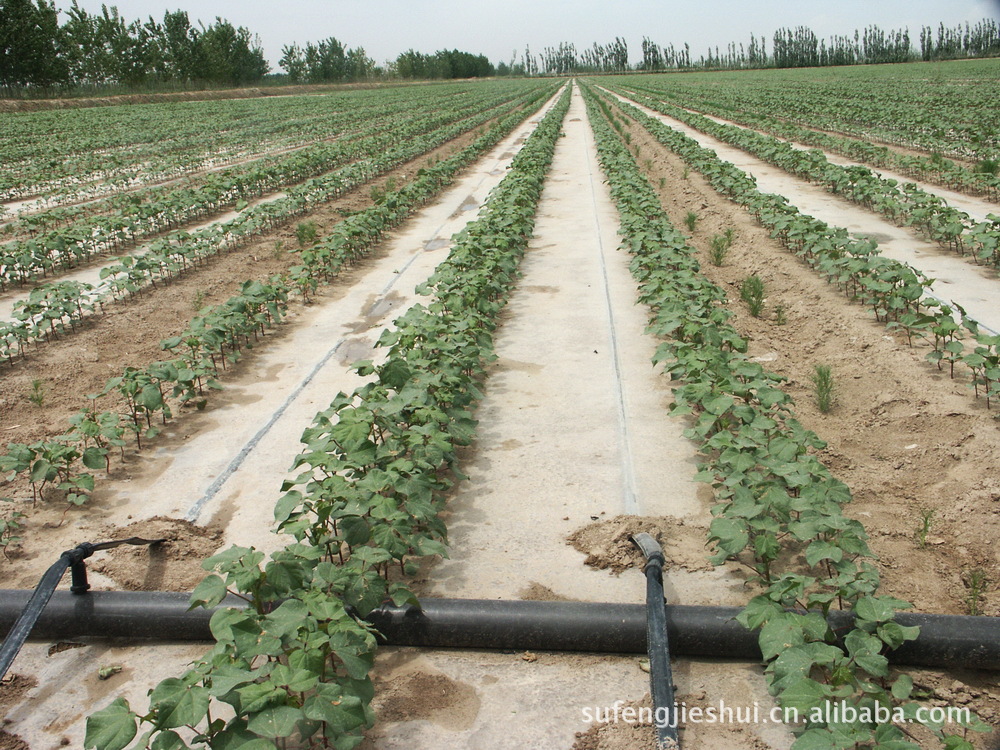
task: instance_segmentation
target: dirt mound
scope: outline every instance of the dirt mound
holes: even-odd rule
[[[641,532],[650,533],[660,544],[663,549],[666,567],[679,567],[690,571],[711,569],[705,547],[707,528],[682,519],[667,517],[618,516],[608,520],[597,521],[582,528],[570,535],[568,541],[577,550],[587,555],[585,563],[598,569],[609,569],[617,574],[631,568],[642,568],[644,560],[643,555],[631,540],[632,535]]]
[[[186,521],[157,516],[150,519],[136,522],[124,527],[106,527],[101,538],[118,539],[135,536],[146,539],[166,539],[161,543],[150,547],[129,545],[116,548],[93,557],[88,567],[109,577],[126,590],[191,591],[206,574],[200,563],[219,549],[223,538],[222,530],[214,527],[200,527]]]

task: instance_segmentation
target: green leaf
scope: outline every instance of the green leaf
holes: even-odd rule
[[[779,702],[783,708],[797,710],[800,716],[807,716],[812,709],[823,704],[828,696],[824,685],[808,678],[802,678],[780,693]]]
[[[901,674],[896,679],[892,685],[891,691],[894,698],[901,701],[909,698],[913,689],[913,680],[909,675]]]
[[[106,468],[106,460],[107,450],[92,445],[84,450],[82,456],[82,463],[88,468],[94,470],[100,470]]]
[[[895,609],[889,601],[880,597],[864,596],[857,600],[854,609],[857,617],[867,620],[878,622],[886,622],[892,620],[895,615]]]
[[[156,715],[154,721],[157,728],[171,728],[197,724],[206,716],[209,705],[209,693],[205,688],[197,686],[189,686],[178,678],[167,678],[154,688],[150,695],[150,704]]]
[[[205,577],[193,591],[190,599],[191,607],[202,606],[206,608],[212,608],[221,603],[228,593],[225,582],[219,575],[212,574]]]
[[[762,653],[765,660],[773,659],[785,650],[804,643],[804,636],[797,616],[789,613],[784,613],[774,617],[762,627],[759,636],[759,642]]]
[[[273,706],[266,708],[250,718],[248,724],[249,730],[263,737],[272,738],[285,737],[289,736],[295,731],[297,722],[304,717],[302,710],[291,706],[283,705],[281,706]]]
[[[122,750],[133,740],[137,732],[136,716],[129,708],[128,704],[124,699],[119,697],[114,700],[109,706],[87,717],[85,739],[85,747],[100,750]]]

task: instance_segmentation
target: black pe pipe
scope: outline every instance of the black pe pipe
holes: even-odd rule
[[[651,701],[656,717],[664,716],[664,720],[656,722],[657,741],[659,750],[676,750],[679,746],[676,711],[670,655],[669,639],[666,621],[665,600],[662,576],[665,559],[661,547],[650,534],[643,532],[631,536],[632,541],[642,552],[645,558],[643,572],[646,578],[647,651],[649,656],[650,670]]]
[[[421,607],[385,605],[365,618],[382,634],[381,642],[390,645],[477,649],[579,651],[606,653],[645,653],[647,649],[645,606],[637,604],[446,599],[421,599]],[[214,611],[201,608],[188,611],[189,595],[181,593],[155,592],[91,592],[82,597],[57,590],[39,618],[30,636],[43,639],[83,637],[129,637],[165,640],[212,640],[208,623]],[[900,664],[1000,671],[1000,618],[898,613],[896,621],[905,626],[920,626],[920,637],[887,654],[890,661]],[[734,620],[741,608],[670,605],[664,606],[671,651],[675,655],[761,661],[756,635]],[[7,633],[31,596],[31,591],[0,590],[0,633]],[[830,624],[837,632],[847,632],[852,621],[850,612],[831,612]],[[246,606],[244,601],[232,596],[222,606]]]
[[[0,648],[0,680],[4,676],[34,627],[56,589],[67,568],[72,568],[72,594],[83,594],[90,588],[84,561],[96,551],[110,549],[124,544],[135,545],[146,545],[155,544],[164,540],[148,540],[137,537],[127,539],[96,543],[85,542],[72,549],[62,552],[59,558],[45,572],[34,590],[20,608],[17,616],[10,627],[4,629],[7,634]]]

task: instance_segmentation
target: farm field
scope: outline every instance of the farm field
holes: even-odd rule
[[[5,117],[0,133],[6,213],[0,255],[0,429],[2,588],[30,589],[63,548],[125,536],[168,539],[156,548],[119,548],[90,558],[91,583],[98,589],[191,591],[208,606],[238,590],[253,606],[212,626],[220,642],[204,662],[207,645],[83,639],[29,642],[0,690],[2,748],[198,746],[197,731],[219,747],[558,747],[588,749],[655,746],[650,727],[585,722],[583,708],[650,704],[641,656],[376,647],[353,615],[423,597],[643,603],[645,582],[628,534],[650,530],[664,546],[669,604],[749,606],[742,617],[758,634],[767,665],[698,657],[673,660],[677,699],[688,705],[809,706],[836,699],[971,708],[974,727],[815,725],[797,736],[782,724],[681,724],[681,746],[704,748],[840,747],[845,738],[895,747],[994,748],[1000,715],[997,672],[889,666],[883,656],[914,635],[891,622],[894,610],[999,617],[1000,387],[1000,202],[986,166],[998,156],[992,109],[1000,66],[988,61],[746,73],[649,75],[451,84],[277,99],[117,107]],[[857,623],[839,646],[816,618],[828,608],[854,610]],[[63,129],[67,153],[42,153],[33,135]],[[165,115],[170,106],[192,112],[190,121]],[[211,554],[217,575],[203,580]]]

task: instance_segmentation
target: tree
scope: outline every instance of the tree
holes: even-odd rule
[[[24,86],[46,87],[65,82],[67,75],[66,62],[59,57],[59,28],[55,4],[40,0],[34,3],[30,0],[0,0],[0,85],[17,87]]]

